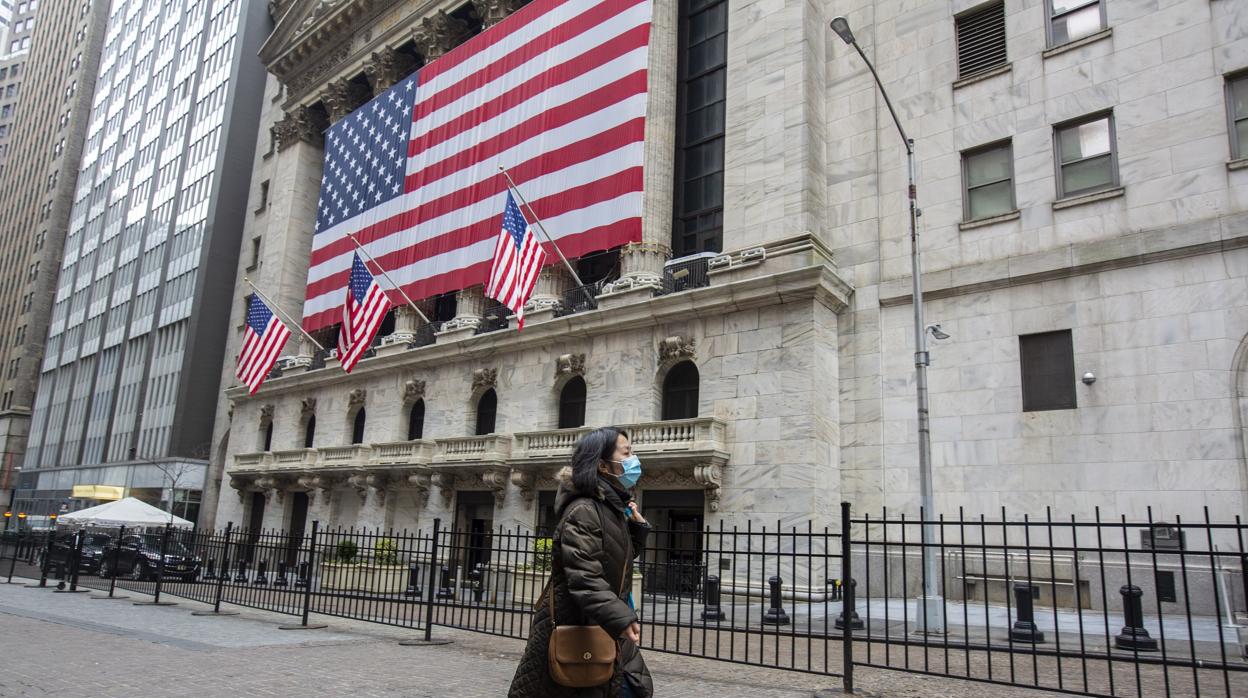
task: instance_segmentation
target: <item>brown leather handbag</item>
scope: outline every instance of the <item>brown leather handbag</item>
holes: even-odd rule
[[[548,645],[548,662],[550,677],[559,685],[571,688],[589,688],[603,685],[612,680],[617,654],[617,643],[600,625],[557,625],[554,600],[555,587],[553,575],[547,587],[552,630]],[[622,571],[618,595],[622,593],[628,566],[626,561]]]

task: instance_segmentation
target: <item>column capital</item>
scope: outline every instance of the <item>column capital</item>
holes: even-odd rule
[[[299,142],[304,142],[319,147],[323,147],[323,128],[316,115],[306,106],[298,106],[294,111],[286,113],[272,128],[278,151],[282,151]]]
[[[412,37],[419,51],[427,63],[437,59],[468,38],[469,28],[467,23],[450,15],[443,10],[438,10],[435,14],[423,18],[420,25],[413,30]]]
[[[322,99],[331,123],[338,121],[366,102],[370,97],[361,86],[346,79],[341,79],[327,83]]]
[[[470,0],[478,16],[482,19],[484,27],[488,28],[496,24],[524,5],[527,0]]]
[[[382,49],[371,54],[370,61],[366,64],[364,69],[375,96],[388,89],[411,72],[415,66],[415,61],[408,55],[400,52],[390,47],[383,47]]]

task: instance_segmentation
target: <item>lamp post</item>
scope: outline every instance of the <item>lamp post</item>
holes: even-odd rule
[[[944,630],[944,612],[938,561],[935,554],[927,548],[936,540],[931,520],[934,514],[927,376],[927,368],[930,362],[924,316],[920,250],[917,227],[918,210],[916,197],[914,140],[908,137],[873,65],[856,41],[848,22],[844,16],[839,16],[831,21],[831,28],[841,39],[854,48],[870,70],[904,144],[907,156],[909,221],[911,249],[915,347],[914,361],[916,377],[920,490],[920,503],[922,510],[921,538],[924,563],[924,586],[921,607],[916,615],[922,624],[920,632],[941,634]]]

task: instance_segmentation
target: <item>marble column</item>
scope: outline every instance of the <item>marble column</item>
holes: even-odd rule
[[[554,314],[563,304],[565,292],[573,288],[576,283],[566,268],[561,262],[556,264],[548,265],[540,272],[532,295],[526,306],[525,318],[528,323],[536,322],[552,318]]]
[[[454,339],[475,334],[481,324],[484,314],[486,301],[483,286],[477,285],[458,291],[456,299],[456,314],[454,318],[443,323],[441,330],[437,334],[438,338]]]
[[[258,280],[271,300],[292,316],[301,316],[306,292],[306,264],[308,252],[311,248],[324,159],[323,131],[328,125],[323,113],[305,106],[300,106],[289,112],[272,127],[275,145],[268,214],[269,220],[266,236],[266,256],[287,262],[264,267]],[[315,348],[301,336],[299,354],[310,363]],[[301,260],[303,264],[295,264],[290,260]]]

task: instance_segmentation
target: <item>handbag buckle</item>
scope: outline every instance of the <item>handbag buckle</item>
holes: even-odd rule
[[[591,659],[592,659],[592,653],[587,651],[583,655],[583,659],[587,661]]]

